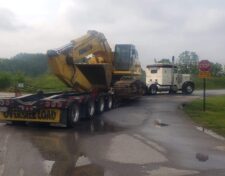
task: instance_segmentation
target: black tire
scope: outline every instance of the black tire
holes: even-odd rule
[[[20,126],[25,126],[26,124],[26,122],[22,121],[11,121],[11,125]]]
[[[70,106],[67,122],[67,127],[75,127],[76,123],[79,121],[80,117],[80,107],[79,105],[75,103],[76,104],[71,105],[71,108]]]
[[[145,85],[142,85],[140,88],[140,94],[141,96],[146,95],[146,89]]]
[[[178,90],[176,85],[172,86],[171,85],[169,92],[171,94],[176,94]]]
[[[194,89],[194,84],[190,82],[186,83],[182,86],[182,93],[188,95],[193,93]]]
[[[106,100],[105,103],[105,109],[107,110],[111,110],[113,107],[113,97],[110,95],[109,95]]]
[[[150,86],[149,90],[149,94],[152,95],[156,95],[157,93],[157,89],[158,89],[156,85],[154,84]]]
[[[95,101],[93,100],[89,100],[87,104],[86,113],[86,117],[90,119],[93,119],[95,114],[96,109],[95,108]]]
[[[100,97],[99,98],[96,105],[96,112],[99,114],[103,112],[105,108],[105,104],[104,97],[102,96]]]

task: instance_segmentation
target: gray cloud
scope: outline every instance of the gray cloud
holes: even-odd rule
[[[32,45],[20,44],[21,48],[15,50],[34,51],[45,51],[52,47],[57,47],[57,45],[64,44],[72,39],[80,36],[90,29],[98,30],[104,33],[112,46],[117,43],[133,43],[138,47],[141,62],[145,65],[153,62],[154,58],[159,58],[172,57],[172,55],[178,56],[182,51],[187,50],[195,51],[203,59],[211,59],[209,60],[220,62],[225,64],[225,52],[224,48],[225,44],[225,0],[219,0],[165,0],[88,0],[61,0],[58,12],[56,8],[51,20],[46,16],[45,22],[38,22],[33,25],[29,32],[18,32],[17,29],[21,27],[21,23],[17,20],[17,16],[9,11],[0,9],[0,30],[10,31],[14,31],[14,39],[9,40],[12,42],[22,36],[25,43],[36,43]]]
[[[15,15],[12,11],[8,10],[9,9],[0,8],[0,30],[3,31],[15,31],[20,29],[26,26],[23,25],[23,24],[18,21]]]
[[[84,0],[77,0],[72,2],[79,4],[81,8],[77,9],[72,6],[69,8],[66,14],[68,22],[74,30],[80,29],[84,31],[89,28],[101,30],[105,33],[110,42],[115,43],[124,42],[137,44],[142,61],[145,66],[148,62],[152,62],[154,58],[170,57],[174,55],[178,56],[183,50],[195,50],[203,59],[208,58],[223,62],[225,52],[214,46],[215,43],[225,45],[225,3],[221,0],[210,1],[202,0],[197,1],[193,0],[175,0],[171,1],[165,0],[144,0],[140,1],[136,0],[125,0],[121,1],[117,0],[111,0],[107,1],[99,0],[94,1]]]

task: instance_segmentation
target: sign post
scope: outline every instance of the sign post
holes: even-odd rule
[[[201,60],[199,63],[198,67],[199,69],[199,78],[202,78],[203,80],[203,109],[204,113],[206,109],[206,78],[210,78],[211,76],[210,69],[211,71],[211,65],[209,61],[207,60]]]

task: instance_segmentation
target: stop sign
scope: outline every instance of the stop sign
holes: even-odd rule
[[[210,71],[211,67],[211,65],[209,61],[207,60],[201,60],[199,63],[198,67],[200,71],[205,72]]]

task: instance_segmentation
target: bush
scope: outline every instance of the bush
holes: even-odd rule
[[[10,87],[12,82],[12,76],[11,78],[10,74],[4,73],[0,73],[0,89],[6,89]]]

